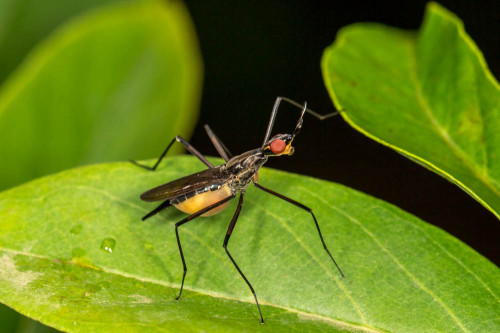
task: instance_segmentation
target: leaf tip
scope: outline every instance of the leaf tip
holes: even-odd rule
[[[438,3],[433,1],[430,1],[426,6],[424,21],[425,22],[428,16],[433,15],[438,15],[449,21],[450,21],[457,25],[458,27],[463,28],[463,23],[461,19],[454,13],[449,10],[445,7]]]

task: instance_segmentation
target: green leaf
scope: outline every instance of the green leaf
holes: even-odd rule
[[[194,32],[186,8],[177,1],[159,1],[136,1],[97,9],[67,23],[35,49],[5,84],[0,92],[0,154],[3,158],[0,188],[5,188],[36,177],[85,163],[157,156],[166,143],[175,135],[189,136],[195,123],[201,88],[201,62]]]
[[[182,275],[182,267],[175,238],[174,223],[187,216],[172,208],[144,222],[140,219],[158,204],[142,202],[138,196],[145,190],[202,169],[202,164],[193,157],[183,156],[166,160],[154,173],[125,162],[83,167],[36,180],[0,194],[0,300],[23,314],[65,331],[208,331],[212,332],[295,331],[321,332],[328,331],[385,331],[494,332],[500,330],[499,284],[500,270],[486,259],[448,234],[391,205],[340,185],[307,177],[266,169],[261,170],[259,179],[261,184],[293,198],[312,208],[317,217],[326,242],[347,277],[342,279],[321,245],[313,220],[307,212],[253,187],[248,189],[240,216],[229,243],[229,250],[255,288],[267,323],[261,326],[252,295],[224,252],[222,243],[236,204],[236,199],[220,215],[197,219],[178,228],[188,268],[184,292],[180,301],[175,301]]]
[[[432,2],[428,7],[422,27],[417,34],[377,24],[365,23],[351,25],[340,31],[334,44],[325,50],[322,61],[324,80],[334,102],[339,109],[345,109],[342,115],[349,124],[367,136],[397,151],[405,156],[439,174],[460,187],[500,218],[500,86],[490,72],[480,51],[464,30],[462,22],[451,13]]]
[[[0,3],[0,83],[2,83],[6,78],[19,64],[26,55],[33,47],[37,43],[44,38],[58,26],[66,20],[88,9],[108,3],[127,1],[129,0],[81,0],[77,1],[57,0],[46,1],[32,0],[2,0]]]

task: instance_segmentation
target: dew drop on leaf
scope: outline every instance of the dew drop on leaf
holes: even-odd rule
[[[101,244],[100,248],[104,251],[111,253],[112,253],[114,249],[116,244],[116,240],[113,238],[105,238],[101,243]]]

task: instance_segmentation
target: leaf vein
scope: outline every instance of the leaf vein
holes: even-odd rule
[[[465,265],[462,261],[453,255],[449,252],[441,245],[437,242],[424,230],[417,224],[413,224],[391,212],[389,213],[398,220],[417,229],[425,235],[425,237],[449,257],[463,268],[475,278],[498,302],[500,302],[499,298],[488,286],[485,282]]]
[[[306,312],[300,310],[279,305],[267,302],[260,302],[264,305],[270,306],[308,317],[326,322],[334,326],[350,329],[355,329],[366,332],[383,332],[385,331],[363,325],[359,325],[320,315]],[[84,269],[89,269],[119,276],[124,278],[136,280],[145,283],[149,283],[169,288],[179,288],[180,285],[159,280],[146,278],[116,270],[103,267],[86,266],[80,265]],[[253,300],[249,300],[241,298],[232,297],[214,292],[184,286],[184,289],[207,296],[221,299],[246,303],[253,303]],[[0,251],[15,255],[19,255],[42,260],[55,261],[54,259],[46,256],[0,247]],[[78,265],[78,263],[68,261],[64,262],[56,261],[59,263],[69,265]]]
[[[331,272],[310,250],[302,241],[301,238],[292,231],[283,219],[269,211],[262,208],[257,203],[253,206],[262,211],[268,215],[279,221],[285,230],[292,235],[297,242],[308,254],[313,260],[317,262],[330,277],[334,280],[337,285],[344,293],[353,305],[361,320],[364,325],[366,325],[366,319],[359,305],[350,294],[343,284],[341,284],[335,276]],[[252,199],[251,202],[253,201],[255,203]]]
[[[431,296],[448,314],[462,331],[467,332],[469,331],[467,330],[459,319],[447,305],[421,282],[386,248],[382,244],[373,233],[363,226],[361,222],[347,213],[340,209],[334,206],[331,206],[329,203],[319,196],[303,187],[300,187],[300,189],[306,192],[310,195],[316,198],[323,203],[332,210],[336,211],[344,216],[349,220],[354,223],[365,233],[373,240],[376,245],[382,249],[397,265],[419,288]]]
[[[487,174],[482,173],[471,160],[470,158],[450,136],[448,132],[438,121],[434,116],[424,97],[422,90],[417,78],[418,65],[416,57],[416,51],[414,48],[408,52],[409,58],[412,65],[411,68],[414,70],[409,70],[409,77],[414,86],[415,90],[416,99],[425,116],[427,117],[434,129],[459,160],[461,160],[468,169],[484,184],[494,193],[498,196],[500,196],[500,191],[494,186],[499,184]]]

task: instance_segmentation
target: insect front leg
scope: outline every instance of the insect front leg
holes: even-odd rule
[[[315,225],[319,235],[320,239],[325,250],[337,268],[343,279],[345,277],[342,271],[331,254],[323,238],[319,225],[315,216],[312,210],[308,207],[292,199],[287,197],[267,188],[262,186],[254,181],[254,185],[258,188],[283,200],[288,202],[310,213],[313,218]]]
[[[151,171],[155,171],[158,166],[171,147],[176,141],[181,143],[189,152],[195,156],[202,162],[210,168],[214,167],[204,156],[189,143],[180,136],[176,136],[168,145],[156,162],[153,167],[143,165],[131,159],[130,162],[138,166]]]
[[[179,294],[176,299],[178,301],[181,296],[182,292],[185,278],[187,272],[187,268],[183,253],[179,235],[178,228],[182,225],[207,212],[229,201],[235,197],[235,194],[228,197],[211,205],[204,208],[197,212],[192,214],[175,224],[175,229],[178,246],[181,259],[183,266],[183,275],[180,289]]]
[[[227,248],[228,242],[233,231],[235,225],[239,216],[240,211],[242,206],[244,193],[241,192],[237,208],[228,228],[224,241],[223,246],[228,256],[239,273],[247,284],[251,291],[254,297],[261,319],[261,323],[264,323],[264,321],[258,300],[254,289],[231,255]]]

